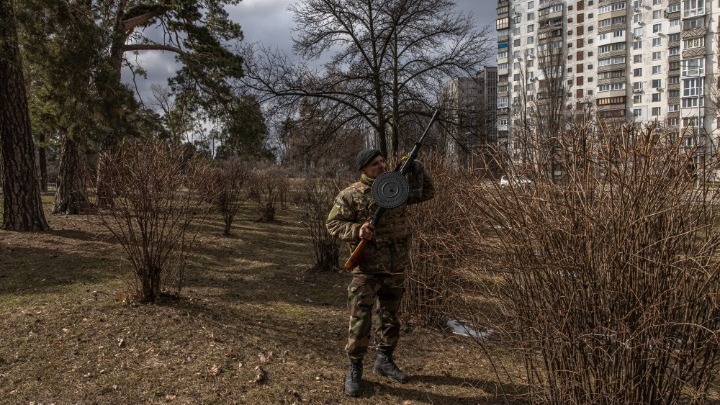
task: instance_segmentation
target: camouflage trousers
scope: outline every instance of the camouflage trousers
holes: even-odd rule
[[[379,321],[375,331],[375,341],[379,349],[392,351],[398,343],[400,332],[400,325],[397,315],[404,290],[404,274],[386,275],[371,275],[355,274],[348,288],[348,304],[350,316],[348,340],[346,347],[346,351],[350,360],[355,361],[362,360],[368,349],[372,324],[372,316],[373,308]]]

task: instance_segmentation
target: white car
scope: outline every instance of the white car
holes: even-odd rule
[[[512,177],[514,178],[509,178],[505,175],[500,177],[499,186],[508,186],[512,184],[514,186],[520,186],[531,185],[532,181],[526,177],[522,176]]]

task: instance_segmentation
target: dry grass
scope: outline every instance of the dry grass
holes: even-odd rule
[[[341,391],[347,361],[343,352],[346,330],[345,291],[350,278],[347,274],[306,272],[314,262],[309,238],[298,223],[298,212],[278,211],[278,223],[255,223],[257,213],[244,211],[237,217],[231,238],[222,237],[223,225],[220,216],[196,225],[203,228],[189,265],[186,287],[179,298],[163,297],[157,305],[140,305],[128,302],[127,268],[122,250],[95,216],[48,216],[53,231],[42,233],[0,232],[0,403],[104,403],[127,404],[145,403],[338,404],[505,404],[501,392],[518,393],[522,387],[495,382],[495,375],[482,351],[467,338],[419,328],[405,331],[397,352],[398,363],[415,378],[403,385],[371,375],[372,356],[367,357],[364,395],[357,399],[346,398]],[[523,367],[512,353],[493,353],[493,357],[506,359],[505,365]],[[46,207],[49,211],[52,195],[44,195]]]

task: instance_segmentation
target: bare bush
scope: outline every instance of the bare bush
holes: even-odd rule
[[[336,269],[339,261],[340,247],[341,242],[329,234],[325,225],[328,215],[328,207],[332,206],[334,198],[340,189],[336,181],[329,179],[320,179],[313,177],[305,177],[302,181],[295,197],[296,206],[302,211],[301,222],[311,238],[315,260],[314,271],[330,271]]]
[[[473,253],[476,249],[468,233],[467,222],[470,218],[463,208],[467,205],[462,198],[472,198],[462,192],[462,187],[474,178],[471,173],[454,169],[441,155],[423,157],[423,163],[434,183],[436,191],[434,199],[409,207],[411,226],[414,234],[411,254],[412,265],[407,274],[406,291],[402,304],[403,313],[413,321],[426,326],[443,327],[448,319],[454,311],[453,307],[457,298],[456,293],[459,289],[456,270],[465,266],[467,262],[471,262]]]
[[[179,293],[183,284],[183,275],[187,254],[194,239],[188,228],[194,218],[204,211],[202,201],[196,187],[198,180],[207,178],[206,167],[200,160],[183,161],[183,149],[157,141],[127,141],[121,144],[111,164],[113,183],[112,193],[115,197],[112,205],[100,210],[103,223],[113,234],[124,248],[136,276],[138,298],[144,302],[154,302],[165,287],[172,287]]]
[[[278,204],[283,204],[284,199],[288,192],[289,188],[288,173],[284,170],[278,167],[268,167],[264,168],[256,168],[252,173],[252,183],[250,187],[249,194],[250,198],[256,203],[260,213],[259,222],[274,222],[276,211]]]
[[[212,203],[223,217],[224,224],[223,235],[230,236],[232,223],[247,197],[247,184],[249,179],[250,173],[248,166],[237,157],[232,158],[222,161],[219,166],[213,169],[209,177],[202,187],[207,190],[206,195],[210,198]]]
[[[490,221],[491,238],[485,230],[475,229],[477,239],[482,241],[486,270],[498,275],[499,286],[492,298],[499,301],[506,319],[514,321],[504,337],[522,351],[532,403],[563,404],[651,404],[706,403],[720,363],[717,332],[720,328],[720,308],[718,304],[720,231],[717,210],[720,194],[688,176],[687,167],[697,151],[684,149],[681,137],[656,132],[653,127],[640,128],[631,126],[598,134],[582,129],[557,138],[563,171],[562,181],[553,180],[543,168],[523,172],[533,178],[533,185],[499,187],[494,183],[479,183],[463,189],[476,211]],[[709,171],[718,167],[714,160],[705,162]],[[512,167],[505,167],[510,176],[515,174]]]

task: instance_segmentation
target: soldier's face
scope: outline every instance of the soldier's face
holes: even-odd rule
[[[377,177],[386,171],[386,164],[385,159],[381,156],[377,156],[368,164],[362,169],[362,173],[368,177],[372,179]]]

